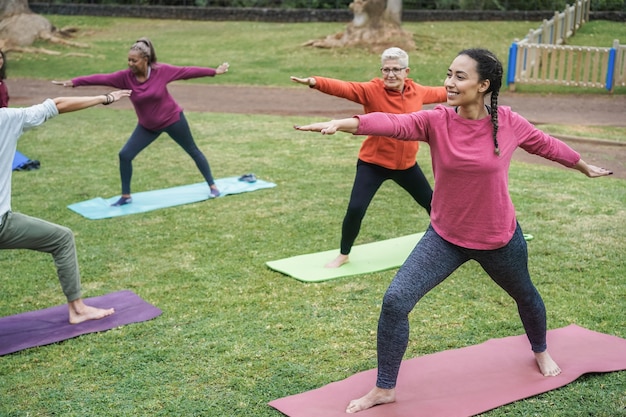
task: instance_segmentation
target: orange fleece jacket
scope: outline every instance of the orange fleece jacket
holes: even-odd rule
[[[429,87],[423,86],[408,78],[406,79],[403,92],[385,89],[383,79],[375,78],[368,82],[350,82],[334,79],[315,76],[316,84],[311,87],[327,94],[347,99],[363,105],[365,113],[378,112],[399,113],[409,113],[421,110],[423,104],[442,103],[447,101],[445,87]],[[390,169],[397,170],[407,169],[415,165],[419,145],[417,141],[400,141],[392,138],[380,136],[368,136],[362,144],[358,159]]]

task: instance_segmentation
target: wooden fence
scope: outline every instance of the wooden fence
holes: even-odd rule
[[[620,45],[618,40],[613,41],[613,46],[608,48],[565,45],[567,39],[574,35],[579,28],[589,19],[590,0],[577,0],[574,5],[569,6],[562,12],[556,12],[552,20],[544,20],[540,28],[530,31],[523,40],[514,42],[509,51],[507,82],[510,90],[514,92],[516,83],[574,86],[604,88],[611,92],[617,86],[626,86],[626,45]]]
[[[620,45],[617,39],[610,48],[558,45],[515,43],[510,47],[507,82],[511,91],[515,91],[515,83],[538,84],[604,88],[611,92],[617,86],[626,86],[626,45]]]
[[[580,27],[589,20],[591,0],[578,0],[572,5],[566,6],[565,10],[561,12],[555,12],[554,16],[549,20],[544,20],[538,29],[531,29],[522,43],[559,45],[564,43],[568,38],[573,36]]]

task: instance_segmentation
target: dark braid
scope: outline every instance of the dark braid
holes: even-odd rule
[[[492,52],[484,49],[467,49],[460,52],[459,55],[466,55],[476,61],[477,65],[477,71],[481,81],[487,80],[491,81],[486,93],[491,93],[491,107],[490,111],[493,130],[493,140],[496,154],[500,156],[500,152],[497,138],[498,126],[498,98],[500,89],[502,84],[503,70],[502,64]]]
[[[500,153],[499,146],[497,138],[497,133],[499,128],[498,121],[498,99],[499,91],[491,91],[491,120],[493,128],[494,151],[499,157]]]

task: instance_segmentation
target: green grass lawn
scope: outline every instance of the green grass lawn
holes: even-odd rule
[[[544,124],[537,127],[550,134],[558,136],[561,135],[608,140],[619,142],[626,142],[626,129],[617,127],[609,126],[570,125]]]
[[[212,416],[280,416],[265,404],[273,399],[311,389],[375,366],[375,331],[381,297],[394,272],[390,271],[307,285],[267,269],[265,261],[338,247],[340,224],[349,193],[359,141],[345,134],[328,137],[292,131],[291,125],[309,120],[304,118],[189,113],[188,117],[201,147],[207,152],[217,178],[251,171],[279,185],[273,189],[109,220],[89,221],[71,212],[65,205],[97,196],[110,196],[118,193],[116,154],[134,123],[133,113],[99,108],[61,117],[24,136],[20,148],[26,155],[37,155],[43,165],[39,171],[15,173],[13,209],[69,226],[76,232],[86,297],[129,288],[165,312],[158,319],[2,357],[0,364],[0,397],[0,415],[129,416],[207,415]],[[551,329],[574,323],[598,331],[626,337],[624,239],[626,188],[623,181],[610,178],[590,180],[573,171],[514,163],[511,172],[511,190],[524,231],[536,237],[529,243],[531,272],[547,304]],[[486,339],[523,333],[512,301],[473,264],[467,264],[423,300],[411,317],[412,333],[407,357],[480,343]],[[568,416],[573,406],[584,415],[613,416],[623,413],[625,373],[586,376],[565,388],[492,411],[489,416],[522,415]],[[2,251],[0,315],[6,315],[62,304],[63,300],[49,256],[25,251]],[[428,219],[402,190],[388,182],[377,195],[367,215],[358,244],[423,231]],[[136,159],[134,188],[139,191],[202,181],[192,163],[170,140],[162,139]],[[426,172],[431,172],[427,146],[418,157]],[[116,130],[93,129],[114,124]]]
[[[90,221],[65,208],[69,204],[98,196],[108,197],[119,193],[117,153],[136,123],[133,112],[100,107],[62,116],[23,136],[19,150],[42,161],[40,171],[14,173],[12,209],[68,226],[75,231],[86,298],[129,288],[164,311],[157,319],[0,357],[0,416],[281,416],[266,403],[277,398],[303,392],[375,367],[375,336],[382,295],[395,271],[389,271],[307,285],[267,269],[265,261],[338,247],[340,227],[351,187],[360,140],[347,135],[324,136],[294,131],[291,126],[313,120],[305,117],[186,113],[200,148],[205,151],[217,178],[255,172],[259,178],[277,183],[276,188],[114,219]],[[511,192],[523,230],[535,236],[529,244],[531,274],[546,303],[550,329],[573,324],[626,338],[625,263],[626,186],[623,180],[611,178],[589,179],[575,171],[513,162],[510,175]],[[82,32],[93,58],[12,54],[10,77],[36,77],[51,79],[123,68],[129,40],[144,34],[154,39],[162,62],[215,65],[226,59],[233,65],[233,73],[219,80],[239,84],[288,85],[288,75],[316,73],[359,80],[375,76],[376,58],[361,51],[310,50],[298,47],[305,40],[341,30],[341,24],[316,24],[294,37],[292,30],[300,25],[233,23],[234,27],[259,29],[251,39],[273,41],[266,53],[249,46],[215,40],[230,24],[215,22],[174,22],[86,18]],[[524,333],[512,301],[474,264],[467,264],[422,300],[411,316],[411,335],[407,358],[472,345],[494,338]],[[626,372],[586,375],[566,387],[490,411],[484,416],[626,416]],[[26,251],[0,251],[0,317],[65,303],[49,256]],[[424,231],[429,220],[401,188],[386,182],[376,196],[365,219],[357,244]],[[143,191],[202,181],[192,161],[171,141],[164,137],[135,159],[134,191]],[[483,37],[505,39],[525,33],[534,23],[507,23],[498,28],[507,32]],[[422,147],[417,159],[432,181],[428,147]],[[442,51],[454,53],[463,46],[451,40],[438,43]],[[55,17],[55,23],[62,27],[84,18]],[[420,74],[428,72],[418,53],[412,64]],[[471,34],[483,36],[478,23]],[[267,81],[272,69],[280,73]]]

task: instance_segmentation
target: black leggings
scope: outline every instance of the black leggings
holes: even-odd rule
[[[122,187],[122,194],[131,194],[131,189],[130,185],[133,171],[132,164],[132,160],[144,149],[153,142],[164,132],[168,134],[194,161],[209,186],[213,185],[214,182],[208,162],[205,156],[195,143],[187,121],[182,111],[180,114],[180,120],[160,130],[156,131],[149,130],[138,124],[129,139],[119,153],[120,172]]]
[[[340,249],[341,254],[348,255],[359,233],[362,221],[369,205],[374,196],[384,181],[391,179],[408,192],[420,206],[422,206],[430,215],[432,195],[431,186],[417,163],[409,169],[403,170],[393,170],[359,160],[357,163],[356,174],[346,214],[343,221]]]

